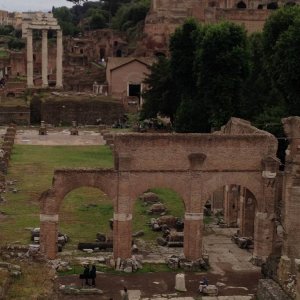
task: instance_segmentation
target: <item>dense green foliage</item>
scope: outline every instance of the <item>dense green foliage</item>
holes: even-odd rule
[[[170,41],[170,49],[171,57],[169,61],[160,61],[152,67],[152,74],[145,80],[150,88],[145,94],[145,105],[142,113],[142,117],[153,117],[156,112],[169,117],[178,132],[209,132],[211,127],[219,126],[228,120],[233,115],[239,115],[244,102],[243,94],[244,82],[249,73],[249,58],[246,33],[242,27],[229,23],[223,23],[207,26],[201,26],[195,21],[191,19],[175,32]],[[150,105],[154,102],[159,103],[156,108]],[[159,91],[164,91],[163,97],[159,97]],[[155,84],[155,80],[160,82],[159,86]],[[153,108],[148,113],[149,107]],[[164,78],[158,78],[162,74]],[[169,73],[168,78],[164,75]]]
[[[13,26],[9,25],[0,25],[0,36],[2,36],[6,37],[7,41],[8,48],[14,50],[19,50],[24,48],[25,47],[25,43],[24,41],[20,39],[22,35],[22,34],[21,30],[14,29]]]
[[[141,26],[150,7],[150,0],[113,0],[95,1],[69,0],[76,5],[71,8],[64,7],[52,8],[52,12],[57,19],[63,30],[64,34],[73,36],[79,33],[80,31],[107,28],[113,27],[115,29],[126,32],[131,37],[136,37],[141,31]]]
[[[245,30],[240,26],[229,23],[212,24],[203,26],[192,20],[187,20],[184,25],[175,32],[171,38],[170,45],[170,59],[160,60],[150,68],[152,72],[146,79],[149,89],[144,95],[145,103],[141,116],[144,118],[153,117],[158,114],[170,117],[172,123],[175,130],[181,132],[208,132],[213,128],[218,128],[232,116],[245,118],[253,122],[257,126],[278,135],[283,135],[280,129],[280,119],[288,115],[300,115],[300,87],[298,83],[300,79],[300,8],[296,6],[279,9],[267,20],[262,33],[257,33],[247,36]]]
[[[150,7],[150,0],[134,0],[129,3],[121,5],[113,18],[112,23],[113,28],[125,32],[131,37],[137,36],[141,26],[139,25],[143,25],[146,15]]]

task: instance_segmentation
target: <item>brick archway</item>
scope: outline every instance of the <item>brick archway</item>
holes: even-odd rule
[[[266,132],[259,130],[246,121],[232,118],[220,132],[212,134],[115,134],[114,139],[114,169],[104,170],[100,169],[90,170],[55,170],[52,188],[43,194],[41,198],[41,250],[50,258],[56,258],[56,237],[59,208],[64,196],[71,190],[81,186],[89,186],[99,188],[112,199],[114,207],[114,257],[127,258],[131,256],[131,233],[132,214],[134,202],[140,194],[150,188],[157,187],[164,187],[172,189],[182,197],[185,206],[184,253],[187,258],[196,259],[202,257],[202,238],[203,206],[210,193],[220,186],[230,184],[237,184],[247,187],[255,195],[257,202],[257,212],[255,218],[255,227],[256,247],[254,251],[254,255],[264,259],[271,251],[273,236],[273,225],[276,179],[278,164],[276,157],[277,141],[274,136]]]

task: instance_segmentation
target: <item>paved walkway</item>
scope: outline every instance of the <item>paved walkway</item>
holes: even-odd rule
[[[28,145],[45,145],[49,146],[64,145],[104,145],[105,143],[100,133],[90,130],[79,130],[79,136],[74,135],[70,135],[69,129],[60,130],[56,129],[49,129],[48,134],[43,136],[38,134],[38,129],[29,129],[27,130],[18,130],[16,135],[15,144]]]
[[[209,261],[212,269],[212,273],[217,274],[224,275],[224,266],[227,270],[229,268],[234,271],[257,271],[261,269],[253,265],[250,261],[252,253],[244,249],[241,249],[235,244],[231,241],[231,235],[235,233],[237,229],[227,228],[220,228],[216,226],[212,225],[209,230],[213,234],[206,235],[204,238],[204,247],[205,251],[209,254]]]

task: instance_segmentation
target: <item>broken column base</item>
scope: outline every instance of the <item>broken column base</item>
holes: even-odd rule
[[[132,258],[124,259],[119,258],[115,259],[114,259],[111,257],[107,258],[106,264],[111,267],[116,269],[116,271],[122,271],[120,272],[130,273],[135,272],[139,269],[143,269],[141,260],[137,259],[135,255],[133,255]]]
[[[191,272],[198,271],[207,271],[209,267],[209,257],[207,256],[203,256],[203,257],[196,260],[189,260],[183,257],[172,255],[166,259],[166,262],[169,268],[175,270],[179,269],[183,269],[185,271],[193,271]]]
[[[253,265],[261,267],[265,262],[266,260],[264,258],[255,256],[251,256],[253,257],[250,259],[250,261]]]

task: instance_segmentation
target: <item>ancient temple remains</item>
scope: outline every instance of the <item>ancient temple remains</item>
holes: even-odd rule
[[[57,41],[56,73],[56,88],[62,88],[63,84],[62,76],[63,74],[62,59],[63,61],[63,48],[62,31],[55,18],[50,14],[38,13],[33,15],[31,20],[24,22],[22,29],[23,33],[23,37],[26,37],[27,41],[27,87],[30,88],[34,87],[34,72],[33,41],[33,31],[38,30],[42,31],[42,87],[48,87],[48,30],[56,31]]]

